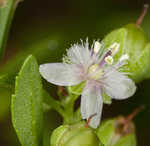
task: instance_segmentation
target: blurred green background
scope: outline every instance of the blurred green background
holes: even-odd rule
[[[7,44],[7,48],[1,63],[0,71],[0,75],[8,74],[7,78],[8,82],[7,86],[0,85],[0,146],[19,146],[19,143],[11,123],[10,104],[11,95],[14,91],[14,83],[15,77],[21,66],[25,58],[30,54],[35,55],[39,64],[49,62],[61,61],[61,56],[65,53],[65,49],[70,47],[71,44],[78,42],[82,39],[85,40],[87,36],[91,43],[93,39],[101,39],[108,33],[113,30],[129,23],[135,23],[142,10],[144,4],[150,2],[141,0],[91,0],[54,0],[24,0],[24,2],[20,3],[16,11],[11,27]],[[150,130],[150,80],[150,79],[136,85],[138,86],[136,94],[130,99],[123,101],[113,101],[113,105],[104,105],[103,118],[104,119],[121,115],[128,115],[137,107],[144,105],[145,109],[134,119],[136,126],[137,137],[139,146],[149,146]],[[49,138],[51,131],[61,123],[61,117],[54,111],[45,112],[45,132],[43,140],[43,146],[49,146]],[[142,24],[144,30],[150,41],[150,9]],[[49,87],[51,85],[45,82],[44,83],[51,95],[55,95]]]

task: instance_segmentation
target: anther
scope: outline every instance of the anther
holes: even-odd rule
[[[113,57],[112,56],[108,56],[105,58],[105,62],[110,65],[113,64]]]
[[[112,56],[114,56],[118,51],[120,47],[120,44],[116,42],[114,43],[110,46],[111,53],[112,51]]]
[[[125,54],[121,56],[119,60],[121,62],[129,59],[129,55],[127,54]]]
[[[94,45],[94,53],[98,53],[102,45],[101,46],[101,42],[100,44],[97,40]]]

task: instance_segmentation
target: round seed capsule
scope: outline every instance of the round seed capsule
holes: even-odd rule
[[[94,130],[88,127],[87,129],[84,122],[79,122],[79,123],[72,125],[63,125],[54,130],[54,132],[52,134],[50,143],[54,146],[81,146],[85,145],[92,146],[103,146],[97,136]]]

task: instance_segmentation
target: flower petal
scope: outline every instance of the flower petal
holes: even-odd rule
[[[81,43],[83,44],[77,44],[73,45],[69,50],[68,48],[67,54],[72,63],[79,64],[83,65],[84,67],[87,66],[88,62],[90,61],[91,53],[88,47],[89,47],[88,43],[88,39],[85,44]]]
[[[46,64],[40,65],[40,66],[39,70],[42,76],[49,82],[57,85],[64,86],[70,86],[78,84],[82,81],[81,74],[81,68],[80,68],[76,65],[67,64],[61,63],[48,63],[50,64]]]
[[[87,119],[88,120],[91,116],[91,119],[89,125],[94,128],[97,128],[100,122],[102,110],[103,104],[101,93],[101,92],[100,88],[96,85],[92,83],[88,82],[84,89],[83,88],[83,92],[81,98],[81,111],[82,117],[83,119]]]
[[[127,77],[127,76],[122,73],[121,73],[114,69],[110,69],[108,73],[105,73],[105,76],[103,81],[104,83],[104,89],[107,94],[112,98],[117,99],[125,99],[131,96],[135,93],[136,89],[136,87],[133,81]]]

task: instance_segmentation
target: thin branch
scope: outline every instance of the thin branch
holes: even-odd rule
[[[138,28],[141,24],[148,10],[149,6],[148,4],[145,4],[143,10],[141,14],[137,20],[136,23],[136,25]]]

